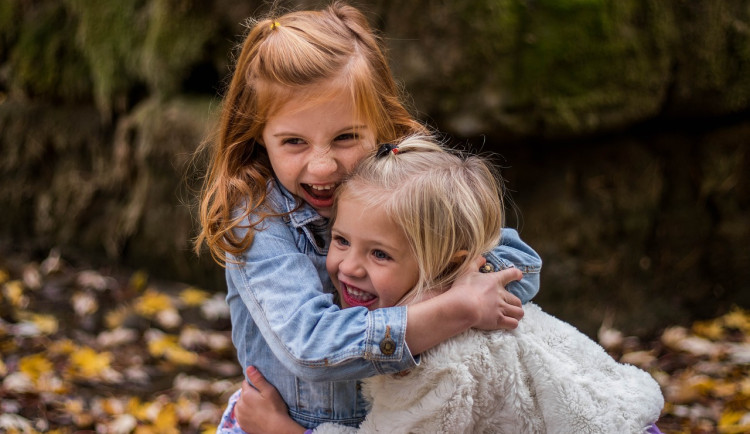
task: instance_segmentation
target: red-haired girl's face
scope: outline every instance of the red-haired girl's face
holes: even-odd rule
[[[274,173],[285,188],[308,203],[324,217],[330,217],[333,203],[334,191],[362,158],[376,146],[375,133],[366,122],[356,117],[354,103],[348,93],[341,91],[327,93],[322,97],[309,98],[310,92],[300,92],[300,98],[292,97],[269,118],[262,133],[263,143],[267,151]]]

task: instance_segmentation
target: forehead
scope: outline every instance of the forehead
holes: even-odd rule
[[[268,122],[273,122],[285,118],[292,122],[306,121],[309,117],[319,118],[327,123],[346,123],[355,121],[360,122],[357,118],[356,111],[352,99],[346,94],[342,92],[318,92],[312,93],[307,90],[303,90],[296,94],[292,94],[276,102],[273,110],[268,113]],[[329,116],[332,111],[336,114]]]
[[[266,114],[268,118],[275,116],[282,110],[287,110],[292,106],[302,110],[333,100],[344,101],[354,107],[355,103],[355,98],[350,87],[344,80],[338,79],[320,81],[298,86],[289,86],[271,82],[260,82],[258,88],[259,105],[266,107]]]
[[[333,224],[333,229],[343,231],[372,240],[390,244],[406,249],[408,242],[403,230],[389,214],[381,201],[377,199],[377,193],[371,194],[367,192],[353,193],[348,188],[338,197],[335,218]]]

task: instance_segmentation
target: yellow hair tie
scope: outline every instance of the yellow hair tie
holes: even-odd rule
[[[270,27],[271,30],[274,30],[280,26],[280,23],[277,21],[273,21]]]

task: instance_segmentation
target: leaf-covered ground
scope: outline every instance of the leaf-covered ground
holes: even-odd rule
[[[54,251],[40,264],[0,256],[0,432],[190,433],[195,432],[214,432],[227,398],[242,379],[231,342],[228,314],[222,295],[171,282],[156,282],[143,272],[122,275],[87,269],[73,269]],[[649,371],[661,385],[667,402],[659,426],[665,433],[750,433],[750,312],[737,307],[724,316],[687,327],[670,327],[653,341],[645,342],[603,325],[598,340],[618,359]]]

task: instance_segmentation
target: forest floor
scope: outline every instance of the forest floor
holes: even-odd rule
[[[36,262],[0,255],[0,432],[101,433],[184,433],[214,432],[229,395],[238,388],[242,378],[231,342],[229,318],[223,295],[173,282],[159,282],[140,271],[130,273],[74,268],[53,251],[44,261]],[[633,364],[651,373],[661,386],[667,402],[658,425],[664,433],[750,433],[750,312],[737,307],[723,316],[686,327],[671,326],[647,342],[604,325],[597,340],[618,360]]]

